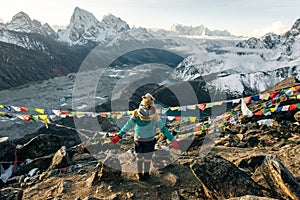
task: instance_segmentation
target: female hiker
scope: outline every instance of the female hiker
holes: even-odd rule
[[[147,93],[146,95],[142,96],[142,100],[140,104],[138,109],[134,110],[134,111],[131,117],[116,136],[112,138],[112,143],[116,144],[122,137],[123,135],[131,129],[134,128],[134,147],[137,154],[137,172],[136,176],[138,180],[147,180],[150,175],[150,167],[152,159],[154,148],[156,141],[154,137],[156,133],[155,130],[157,126],[161,131],[168,139],[174,149],[179,149],[179,145],[172,134],[169,131],[159,116],[156,112],[156,108],[154,104],[154,98],[151,94]]]

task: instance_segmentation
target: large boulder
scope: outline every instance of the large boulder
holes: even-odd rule
[[[23,191],[22,189],[14,188],[8,187],[10,188],[5,188],[0,190],[0,200],[22,200],[23,195]]]
[[[227,200],[275,200],[277,199],[266,197],[261,197],[250,195],[246,195],[246,196],[231,198]]]
[[[63,168],[68,166],[69,164],[69,157],[67,153],[66,147],[64,146],[60,148],[55,154],[52,160],[51,164],[48,169],[48,171],[56,168]]]
[[[117,183],[119,184],[121,180],[121,173],[122,175],[120,161],[117,156],[115,152],[116,151],[109,151],[103,163],[99,163],[93,171],[91,176],[86,180],[86,184],[89,188],[98,184],[102,181],[111,183],[115,184]]]
[[[8,137],[0,137],[0,161],[13,161],[14,159],[15,145],[10,142]]]
[[[17,150],[18,160],[19,161],[23,161],[26,159],[32,159],[45,156],[54,153],[59,149],[61,148],[61,141],[60,137],[53,135],[49,135],[43,134],[35,137],[25,144],[20,148]]]
[[[255,183],[248,174],[236,167],[235,165],[219,156],[208,156],[190,165],[191,170],[202,186],[208,199],[222,199],[234,197],[247,195],[264,196],[269,196],[268,192],[264,190],[264,188]]]
[[[101,170],[99,174],[100,181],[104,181],[119,182],[121,179],[121,166],[120,162],[118,158],[114,153],[115,152],[110,151],[104,161],[102,165]]]
[[[300,199],[300,185],[295,179],[289,170],[277,159],[271,155],[267,155],[260,166],[256,169],[252,177],[259,184],[273,192],[278,198],[285,199]]]
[[[25,164],[19,165],[17,168],[16,172],[13,174],[16,176],[23,175],[27,173],[31,170],[35,168],[38,168],[40,170],[46,170],[49,166],[51,163],[53,157],[53,153],[52,155],[49,155],[37,158],[31,160]]]
[[[295,120],[300,123],[300,111],[298,111],[294,116]]]

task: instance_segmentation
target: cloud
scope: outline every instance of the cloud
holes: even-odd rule
[[[284,24],[280,21],[276,21],[272,23],[271,26],[266,27],[261,29],[257,29],[253,31],[248,35],[250,36],[257,37],[261,37],[266,34],[269,33],[281,34],[288,31],[289,28],[290,27],[285,24]]]

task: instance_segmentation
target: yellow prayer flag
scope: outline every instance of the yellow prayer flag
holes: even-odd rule
[[[85,114],[76,114],[77,118],[81,118],[85,116]]]
[[[295,90],[296,92],[296,88],[295,87],[291,87],[290,90],[294,92]]]
[[[43,109],[36,108],[35,111],[38,113],[43,115],[44,113],[45,115],[45,110]]]
[[[6,112],[0,112],[0,116],[5,116],[6,114]]]
[[[135,111],[127,111],[127,114],[132,115],[134,112]]]
[[[213,105],[216,106],[221,106],[223,103],[223,101],[217,101],[219,102],[214,102]]]
[[[196,133],[197,135],[201,135],[202,133],[202,131],[197,131]]]
[[[174,111],[179,109],[178,105],[177,107],[170,107],[171,110]]]
[[[117,117],[117,119],[121,119],[123,115],[122,114],[118,114]]]
[[[76,111],[74,114],[77,116],[78,115],[85,115],[85,112],[80,111]]]
[[[0,105],[0,109],[4,108],[4,106],[2,105]]]
[[[48,119],[48,115],[39,115],[39,118],[44,122],[48,124],[50,123],[50,120]]]
[[[280,102],[284,102],[286,100],[286,96],[282,96],[281,98],[280,96]]]
[[[270,108],[270,110],[272,113],[276,111],[277,108],[276,107],[274,108]]]
[[[189,117],[189,120],[194,123],[195,121],[196,123],[197,118],[198,117]]]

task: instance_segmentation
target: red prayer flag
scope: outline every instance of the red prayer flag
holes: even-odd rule
[[[291,104],[289,108],[290,111],[296,110],[296,104]]]
[[[20,107],[20,110],[23,112],[28,112],[28,108],[22,107]]]
[[[198,108],[203,111],[206,109],[206,104],[198,104]]]
[[[68,111],[66,111],[62,110],[61,113],[62,114],[68,114]]]
[[[175,116],[174,120],[179,121],[181,120],[181,117],[179,116]]]
[[[270,96],[272,99],[276,97],[280,92],[278,91],[273,91],[275,92],[271,92],[270,95]]]
[[[260,110],[256,112],[255,111],[254,115],[259,116],[260,116],[264,113],[262,112],[264,111]]]
[[[246,97],[244,98],[243,99],[246,104],[247,104],[251,102],[252,97]]]
[[[23,120],[30,121],[31,121],[30,115],[23,115],[21,116],[25,119]]]

